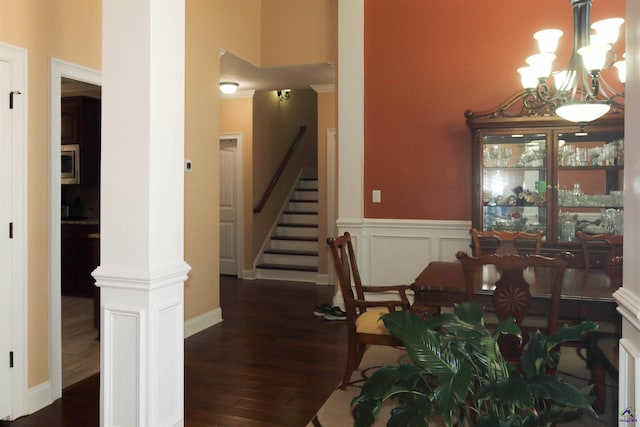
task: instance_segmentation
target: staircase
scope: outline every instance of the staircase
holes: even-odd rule
[[[270,279],[317,282],[318,260],[318,184],[317,177],[307,178],[303,176],[298,181],[273,231],[269,241],[261,256],[262,260],[256,267],[256,277],[262,279]]]

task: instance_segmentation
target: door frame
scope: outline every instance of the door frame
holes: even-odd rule
[[[101,72],[56,58],[50,58],[50,90],[49,151],[50,155],[49,164],[49,185],[49,276],[50,282],[49,291],[49,337],[50,349],[49,358],[50,388],[51,402],[62,396],[62,338],[61,315],[61,221],[60,217],[61,185],[60,169],[61,127],[61,79],[64,77],[98,86],[102,86]]]
[[[236,162],[237,160],[236,175],[237,215],[236,219],[237,229],[237,278],[243,279],[244,265],[244,188],[243,179],[244,173],[243,166],[242,133],[224,133],[219,136],[218,143],[218,152],[220,149],[220,142],[223,140],[236,140]]]
[[[12,297],[10,303],[13,309],[11,315],[12,322],[10,335],[14,358],[14,365],[11,375],[11,388],[12,394],[10,419],[15,419],[29,412],[27,403],[28,389],[28,322],[29,318],[28,305],[28,163],[27,151],[28,143],[27,137],[28,109],[28,53],[26,49],[0,42],[0,57],[12,65],[12,89],[21,93],[14,97],[13,111],[12,159],[12,218],[13,224],[12,261]]]
[[[337,165],[337,149],[336,128],[328,128],[326,131],[326,170],[327,182],[326,186],[327,192],[327,232],[328,236],[335,236],[338,228],[337,223],[336,195]],[[335,268],[329,253],[327,260],[327,283],[335,285]]]

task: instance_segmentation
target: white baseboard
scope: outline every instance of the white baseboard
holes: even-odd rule
[[[197,316],[184,322],[184,331],[185,339],[212,326],[217,324],[223,321],[221,308],[217,308],[215,309],[198,316]]]
[[[27,390],[27,399],[25,407],[28,413],[22,415],[29,415],[53,403],[54,399],[52,398],[51,385],[50,381],[46,381]]]

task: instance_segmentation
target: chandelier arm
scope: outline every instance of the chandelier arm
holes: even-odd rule
[[[599,79],[600,91],[600,98],[610,100],[608,99],[620,98],[624,98],[624,93],[618,93],[615,88],[614,89],[600,73]]]

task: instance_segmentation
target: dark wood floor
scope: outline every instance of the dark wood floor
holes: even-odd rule
[[[221,304],[225,321],[187,339],[185,343],[185,425],[189,427],[211,426],[224,427],[244,426],[281,427],[304,427],[339,383],[346,360],[346,324],[341,321],[328,321],[313,316],[312,311],[315,305],[331,301],[332,287],[301,283],[270,281],[244,281],[223,275],[221,279]],[[93,376],[64,390],[62,399],[34,414],[9,423],[0,423],[12,427],[97,427],[99,423],[99,377]]]

